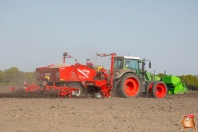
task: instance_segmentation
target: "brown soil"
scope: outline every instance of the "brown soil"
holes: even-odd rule
[[[134,98],[122,98],[114,97],[107,99],[81,98],[58,98],[54,96],[50,96],[34,94],[14,93],[9,91],[9,87],[0,87],[0,131],[5,132],[59,132],[74,131],[91,132],[95,131],[97,132],[108,131],[129,132],[127,131],[136,132],[176,132],[181,131],[182,126],[178,123],[181,121],[183,115],[191,113],[195,115],[195,120],[198,121],[198,92],[191,91],[185,94],[177,95],[169,95],[164,99],[146,98],[142,97]],[[186,131],[193,131],[190,127]]]

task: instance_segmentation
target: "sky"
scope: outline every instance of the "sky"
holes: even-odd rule
[[[165,69],[167,74],[178,75],[186,75],[188,74],[197,75],[198,73],[198,0],[52,0],[0,0],[0,70],[5,70],[16,66],[20,71],[29,72],[35,71],[36,67],[46,66],[52,64],[57,64],[63,62],[63,53],[66,52],[74,58],[66,58],[66,63],[71,65],[75,63],[75,58],[80,64],[85,64],[87,59],[91,59],[95,65],[101,65],[109,69],[110,67],[110,56],[104,57],[97,57],[95,53],[107,53],[105,54],[115,53],[119,56],[135,56],[144,59],[151,60],[152,64],[151,70],[146,64],[146,70],[156,74],[159,73],[164,73]]]

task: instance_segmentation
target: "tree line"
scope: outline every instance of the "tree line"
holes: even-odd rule
[[[5,85],[9,86],[10,85],[12,86],[21,85],[19,86],[23,85],[24,80],[25,81],[29,83],[33,83],[36,82],[36,71],[30,72],[25,72],[21,71],[17,68],[16,67],[12,67],[12,68],[2,71],[0,69],[0,84],[1,86]],[[181,82],[185,84],[187,86],[191,88],[191,87],[194,88],[198,88],[198,75],[193,75],[187,74],[189,75],[185,75],[177,76],[180,78]],[[160,72],[157,76],[161,77],[165,75],[166,74],[161,73]]]
[[[36,71],[32,72],[25,72],[21,71],[17,68],[16,67],[12,67],[12,68],[5,70],[4,71],[0,70],[0,85],[3,86],[19,86],[23,85],[24,81],[29,82],[27,83],[32,83],[36,82]]]

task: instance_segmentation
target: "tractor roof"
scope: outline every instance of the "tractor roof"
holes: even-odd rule
[[[124,57],[126,59],[135,59],[139,60],[141,58],[139,57],[127,56],[117,56],[114,58],[119,58]]]

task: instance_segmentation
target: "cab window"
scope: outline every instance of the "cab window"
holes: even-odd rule
[[[136,70],[136,72],[139,68],[139,65],[138,60],[128,59],[126,59],[125,62],[125,67],[131,69],[132,70]]]
[[[114,62],[114,68],[115,70],[119,70],[123,68],[123,59],[116,59]]]

